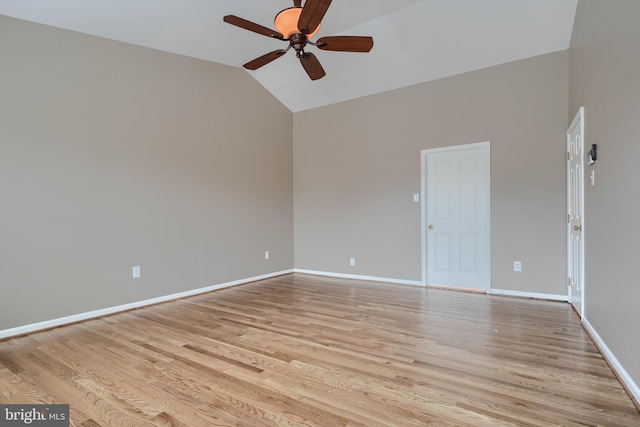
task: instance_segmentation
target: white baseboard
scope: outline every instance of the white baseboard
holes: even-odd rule
[[[586,318],[582,318],[582,323],[585,329],[590,336],[601,353],[615,372],[620,380],[636,402],[636,406],[640,407],[640,389],[615,356],[603,340],[595,329]]]
[[[416,281],[400,279],[378,277],[374,276],[370,276],[349,274],[337,273],[320,271],[300,269],[294,269],[294,273],[298,273],[330,277],[350,279],[368,281],[372,281],[398,284],[423,287],[424,286],[421,281]]]
[[[568,302],[568,296],[566,295],[535,293],[518,291],[508,290],[495,289],[491,289],[486,292],[492,295],[499,295],[520,297],[527,298],[547,300]]]
[[[69,324],[126,311],[138,308],[196,295],[260,280],[262,280],[291,273],[295,270],[291,269],[234,281],[168,295],[126,304],[92,311],[64,317],[31,324],[23,326],[2,330],[0,330],[0,339],[5,339],[10,337],[22,335]]]
[[[209,292],[221,289],[292,273],[299,273],[330,277],[401,284],[415,286],[424,286],[421,281],[416,281],[349,274],[334,273],[301,269],[290,269],[281,271],[192,290],[126,304],[45,321],[8,329],[0,330],[0,339],[4,339],[64,325],[156,304]],[[583,317],[582,324],[598,348],[636,402],[636,404],[640,404],[640,388],[626,371],[594,328],[587,319]],[[567,296],[551,294],[543,294],[506,290],[492,289],[486,292],[492,294],[561,301],[568,301]]]

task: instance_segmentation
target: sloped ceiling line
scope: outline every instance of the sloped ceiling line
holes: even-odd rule
[[[340,34],[373,36],[375,45],[370,54],[314,51],[328,75],[318,81],[311,81],[295,58],[282,58],[255,71],[246,71],[293,112],[297,112],[504,63],[569,48],[578,0],[386,0],[334,0],[323,21],[322,28],[317,37]],[[127,0],[0,0],[0,14],[39,23],[237,67],[265,53],[286,46],[281,42],[226,24],[221,20],[224,15],[233,14],[268,27],[273,27],[273,18],[277,12],[292,5],[291,0],[138,0],[134,2]]]

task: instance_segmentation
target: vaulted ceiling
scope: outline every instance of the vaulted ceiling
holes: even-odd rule
[[[319,59],[328,75],[312,82],[302,68],[293,51],[256,71],[246,71],[292,111],[296,112],[517,60],[569,48],[578,0],[334,0],[323,20],[318,37],[330,35],[373,35],[375,45],[370,53],[352,53],[321,51],[314,47],[308,47]],[[223,16],[232,14],[273,29],[273,17],[281,10],[292,6],[292,0],[0,0],[0,14],[124,42],[238,67],[262,54],[288,46],[285,42],[247,31],[223,22]]]

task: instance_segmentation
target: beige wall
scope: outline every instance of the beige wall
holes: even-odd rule
[[[0,330],[288,269],[293,268],[292,203],[292,114],[243,70],[115,42],[0,16]],[[142,266],[142,279],[131,280],[131,266]],[[271,260],[263,260],[266,249],[271,250]]]
[[[492,288],[537,293],[566,295],[566,247],[565,238],[566,204],[566,112],[568,104],[568,52],[564,51],[524,60],[300,113],[294,114],[294,160],[295,262],[297,268],[337,273],[363,275],[417,281],[421,280],[420,204],[412,202],[412,193],[420,192],[420,150],[431,148],[487,141],[491,141],[492,277]],[[523,273],[513,273],[513,260],[523,261]],[[349,257],[356,257],[356,267],[349,267]]]
[[[577,12],[570,52],[570,100],[569,119],[572,119],[580,106],[585,106],[585,142],[589,148],[592,143],[598,144],[600,158],[593,167],[587,167],[587,175],[593,169],[596,174],[596,186],[585,186],[585,254],[586,258],[585,315],[637,384],[640,384],[640,304],[640,290],[638,268],[640,233],[636,220],[640,215],[640,200],[637,187],[639,182],[637,162],[640,157],[640,60],[640,3],[636,0],[617,0],[609,2],[594,0],[580,0]]]

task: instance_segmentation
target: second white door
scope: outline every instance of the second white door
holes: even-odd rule
[[[483,289],[488,290],[490,286],[490,146],[488,142],[425,151],[426,159],[426,219],[426,283],[432,285]]]
[[[584,108],[581,107],[567,132],[567,149],[568,153],[567,160],[567,195],[568,199],[567,208],[567,241],[569,300],[580,316],[584,317],[584,242],[583,238],[584,208],[583,202],[584,195]]]

